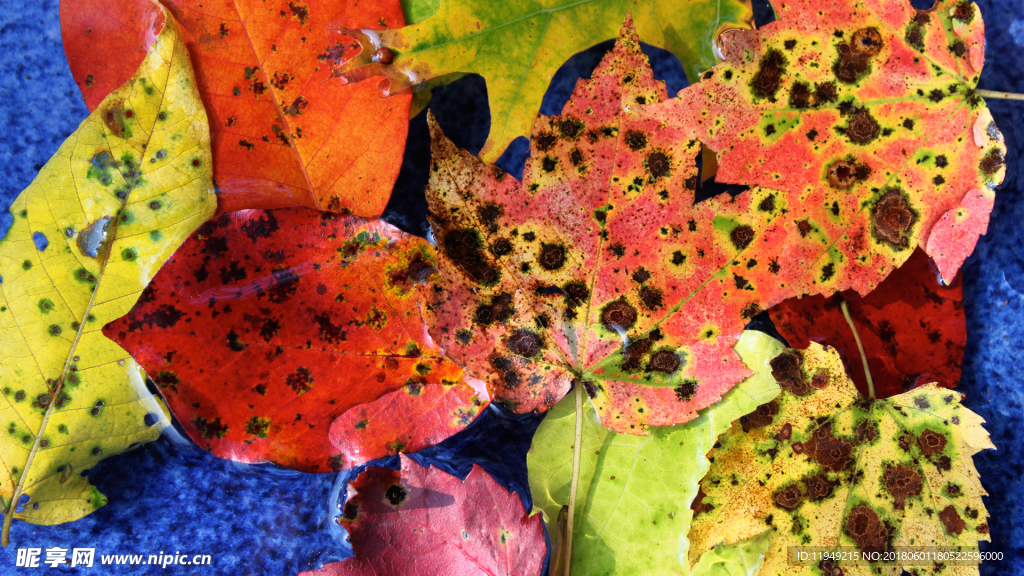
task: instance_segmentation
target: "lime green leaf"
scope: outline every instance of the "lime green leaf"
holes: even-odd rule
[[[722,400],[685,425],[651,428],[649,437],[615,433],[601,425],[591,403],[585,403],[577,507],[573,529],[572,574],[605,574],[675,574],[688,573],[686,536],[692,514],[689,503],[697,496],[699,480],[710,467],[705,456],[719,434],[728,429],[729,423],[779,394],[767,363],[783,348],[781,342],[759,332],[746,331],[735,348],[753,375],[725,394]],[[569,502],[575,428],[574,400],[571,394],[553,407],[537,431],[528,461],[531,491],[536,506],[545,514],[554,550],[559,544],[553,524],[561,508]],[[733,550],[734,561],[749,556]]]
[[[698,563],[692,567],[691,574],[695,576],[755,576],[760,570],[769,541],[769,530],[762,534],[736,544],[718,546],[702,555]]]
[[[79,519],[107,501],[81,474],[102,459],[156,438],[169,421],[159,403],[148,393],[142,371],[125,351],[101,334],[102,326],[128,312],[162,263],[215,210],[208,125],[186,49],[171,16],[134,77],[107,97],[67,140],[10,207],[15,220],[0,244],[0,427],[0,494],[5,512],[2,541],[5,546],[13,517],[35,524],[55,524]]]
[[[710,471],[701,483],[701,494],[690,534],[690,562],[695,562],[704,551],[773,529],[764,562],[764,574],[816,575],[840,569],[846,575],[874,574],[875,567],[835,563],[812,566],[790,565],[786,556],[789,546],[849,547],[862,551],[884,552],[896,546],[976,547],[979,540],[989,540],[987,514],[981,498],[985,494],[971,456],[992,445],[979,416],[960,405],[960,394],[931,384],[882,400],[863,399],[845,372],[839,354],[812,342],[806,351],[789,350],[772,361],[773,373],[784,389],[778,398],[764,405],[721,436]],[[978,574],[977,567],[937,564],[927,570],[929,574]],[[877,566],[898,575],[900,564]]]
[[[671,51],[683,62],[691,80],[716,63],[711,44],[719,32],[733,28],[750,28],[752,16],[749,0],[651,0],[641,3],[631,0],[508,0],[497,2],[490,0],[406,0],[402,5],[409,22],[419,22],[404,28],[381,31],[347,31],[361,42],[363,51],[336,72],[351,82],[383,74],[391,83],[384,91],[391,94],[429,80],[454,73],[476,73],[485,77],[491,108],[491,132],[479,156],[492,163],[516,136],[528,136],[534,115],[555,72],[570,56],[605,40],[615,38],[625,16],[631,12],[639,34],[647,42]],[[379,49],[387,47],[395,54],[392,62],[380,57]]]

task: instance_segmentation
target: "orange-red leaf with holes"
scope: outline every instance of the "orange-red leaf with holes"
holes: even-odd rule
[[[246,462],[270,461],[302,471],[321,472],[344,468],[401,451],[414,451],[444,439],[467,426],[487,404],[462,377],[462,371],[444,357],[430,339],[420,315],[418,289],[436,270],[432,245],[382,222],[294,208],[268,211],[246,210],[223,215],[202,226],[164,266],[127,316],[108,325],[103,332],[127,349],[149,374],[188,434],[200,445],[220,457]],[[332,443],[331,431],[350,423],[353,433]]]
[[[851,289],[828,298],[815,296],[786,300],[769,311],[781,335],[795,348],[806,349],[811,341],[831,346],[839,350],[847,372],[863,396],[868,398],[868,389],[861,358],[852,332],[844,318],[839,303],[845,300],[865,350],[877,397],[886,398],[900,394],[920,385],[933,382],[948,388],[957,386],[960,379],[966,341],[966,319],[962,303],[963,293],[959,275],[949,287],[940,282],[938,271],[923,251],[918,249],[904,265],[889,276],[872,293],[862,297]]]
[[[405,24],[398,0],[284,0],[231,2],[227,0],[167,0],[163,4],[173,13],[185,37],[210,122],[219,213],[248,208],[272,208],[296,206],[375,217],[383,213],[401,163],[408,128],[409,94],[380,99],[372,82],[349,86],[330,76],[332,67],[350,52],[351,39],[333,30],[342,25],[352,28],[398,27]],[[160,8],[150,0],[63,0],[61,4],[62,35],[71,70],[91,110],[110,92],[130,77],[164,23]]]

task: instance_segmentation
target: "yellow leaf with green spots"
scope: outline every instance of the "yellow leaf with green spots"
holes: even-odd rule
[[[390,94],[447,75],[449,81],[458,77],[457,73],[477,73],[485,78],[491,109],[491,131],[480,155],[486,162],[494,162],[514,138],[529,135],[532,120],[557,69],[573,55],[605,40],[615,38],[627,13],[632,13],[637,30],[647,43],[667,49],[681,59],[691,81],[696,81],[700,73],[717,63],[711,46],[719,33],[727,29],[752,27],[752,13],[749,0],[546,0],[441,0],[402,3],[412,26],[384,31],[347,31],[362,43],[362,51],[335,72],[351,82],[384,75],[383,92]],[[431,16],[423,18],[432,9]]]
[[[787,556],[790,546],[809,546],[844,552],[890,552],[903,547],[976,548],[979,540],[990,541],[986,510],[981,498],[985,493],[973,463],[972,454],[993,446],[979,416],[961,405],[961,394],[931,384],[882,400],[862,398],[845,372],[839,353],[812,342],[806,351],[788,350],[771,361],[772,372],[783,391],[775,400],[761,406],[724,434],[712,454],[713,464],[703,481],[690,534],[690,563],[715,546],[742,541],[772,529],[762,573],[774,575],[864,575],[877,573],[900,574],[902,568],[915,574],[978,574],[977,566],[956,566],[949,562],[852,564],[823,560],[806,565],[792,564]]]
[[[580,468],[572,546],[572,573],[591,575],[674,575],[691,573],[686,561],[692,502],[698,493],[698,482],[711,465],[705,456],[733,420],[738,419],[779,394],[768,364],[784,347],[778,340],[759,332],[745,331],[735,348],[753,375],[725,394],[720,402],[701,412],[700,417],[686,424],[672,427],[652,427],[647,437],[613,432],[601,425],[592,403],[584,403]],[[563,506],[568,505],[574,455],[576,413],[572,394],[553,407],[538,428],[528,460],[529,480],[535,506],[544,513],[553,550],[552,559],[559,557],[558,532],[552,523]],[[767,541],[752,534],[753,540],[707,554],[693,574],[753,575]]]
[[[128,313],[165,259],[215,211],[207,117],[198,95],[188,53],[171,16],[135,75],[106,99],[63,144],[11,206],[14,222],[0,243],[0,492],[5,513],[2,541],[6,546],[12,519],[47,525],[76,520],[105,504],[106,500],[81,474],[101,460],[157,438],[169,421],[163,406],[147,391],[144,372],[125,351],[101,333],[103,325]]]

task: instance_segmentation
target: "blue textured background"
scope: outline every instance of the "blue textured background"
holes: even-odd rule
[[[337,514],[337,495],[346,476],[299,474],[270,465],[243,466],[211,457],[186,440],[165,438],[100,464],[89,473],[93,483],[111,499],[107,506],[80,521],[55,527],[37,527],[15,521],[11,546],[0,552],[0,575],[38,572],[13,566],[17,546],[97,547],[97,553],[201,553],[214,555],[212,568],[160,568],[56,570],[84,574],[131,573],[288,575],[349,555],[342,534],[330,518]],[[983,452],[975,460],[990,495],[987,499],[993,543],[981,548],[1005,552],[1007,561],[982,565],[982,574],[1024,574],[1024,384],[1019,382],[1024,359],[1020,336],[1024,314],[1024,249],[1020,227],[1024,217],[1020,178],[1024,140],[1024,102],[988,101],[1009,146],[1007,180],[998,193],[989,231],[964,267],[968,341],[962,386],[967,406],[983,416],[999,452]],[[60,34],[57,0],[4,0],[0,14],[0,161],[7,175],[0,182],[0,206],[8,206],[87,113],[66,65]],[[524,457],[539,416],[515,416],[494,407],[463,433],[415,457],[463,477],[476,462],[529,502]],[[1024,93],[1024,0],[977,0],[986,21],[988,48],[981,88]],[[484,82],[478,77],[468,77],[446,88],[436,89],[431,107],[454,142],[475,152],[482,146],[489,123]],[[429,152],[424,114],[410,121],[410,135],[401,173],[386,218],[412,233],[425,234],[423,189]],[[578,76],[589,74],[610,42],[574,57],[557,75],[541,109],[546,115],[559,112]],[[648,47],[657,77],[667,80],[671,94],[686,85],[678,60],[662,51]],[[513,174],[521,174],[527,140],[519,138],[499,162]],[[770,17],[761,1],[757,13],[761,25]],[[0,233],[7,227],[11,216],[0,211]]]

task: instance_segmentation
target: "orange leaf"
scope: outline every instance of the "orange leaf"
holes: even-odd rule
[[[372,82],[350,86],[330,77],[332,67],[345,56],[353,40],[333,30],[340,26],[381,28],[405,25],[398,0],[346,0],[334,3],[304,0],[239,3],[204,0],[169,1],[165,3],[180,24],[190,52],[202,98],[210,118],[219,213],[242,209],[301,206],[376,218],[384,211],[401,163],[408,126],[410,94],[380,99]],[[108,92],[129,78],[164,23],[159,6],[150,0],[85,0],[73,3],[66,0],[61,4],[62,36],[71,69],[90,109],[94,109]]]

